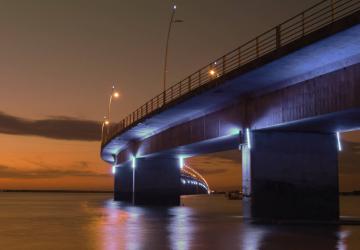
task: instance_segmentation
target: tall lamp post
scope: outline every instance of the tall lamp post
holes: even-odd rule
[[[163,92],[164,104],[165,102],[165,97],[167,72],[168,54],[169,43],[170,39],[171,30],[174,23],[183,22],[183,20],[175,19],[175,15],[177,7],[176,5],[173,5],[171,16],[168,29],[166,41],[166,46],[165,50],[164,63],[163,82]]]
[[[113,84],[111,91],[110,97],[109,98],[108,111],[107,116],[104,117],[104,122],[103,122],[101,135],[103,138],[104,127],[106,124],[107,128],[107,132],[109,135],[110,115],[111,107],[111,103],[113,98],[118,98],[120,96],[119,91],[118,93],[115,89],[115,87]]]
[[[101,134],[101,142],[103,142],[104,134],[104,127],[108,125],[109,125],[109,121],[105,115],[104,118],[104,119],[102,123]]]
[[[118,98],[120,96],[119,91],[118,93],[115,89],[115,87],[113,84],[112,89],[112,91],[110,96],[109,99],[108,110],[107,119],[109,122],[110,124],[110,117],[111,107],[112,99],[114,98]]]

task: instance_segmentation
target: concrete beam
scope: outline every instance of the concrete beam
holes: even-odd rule
[[[320,132],[332,132],[360,127],[360,79],[360,63],[306,81],[261,95],[239,99],[238,102],[220,110],[196,119],[177,125],[137,143],[136,152],[132,146],[118,153],[118,162],[127,162],[132,155],[151,157],[149,156],[165,155],[175,157],[179,155],[192,155],[234,149],[238,147],[238,131],[247,127],[253,130],[290,130]]]

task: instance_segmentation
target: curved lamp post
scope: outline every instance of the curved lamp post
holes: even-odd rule
[[[103,142],[104,132],[104,127],[108,125],[109,125],[109,121],[105,115],[104,118],[104,119],[102,123],[101,134],[101,142]]]
[[[104,116],[104,121],[102,125],[101,133],[101,137],[103,137],[104,127],[106,124],[107,128],[107,133],[109,133],[110,117],[111,107],[111,103],[113,98],[118,98],[120,97],[120,93],[115,90],[115,86],[113,84],[111,91],[110,97],[109,98],[108,111],[107,116]]]
[[[164,97],[163,95],[164,100],[163,100],[165,105],[165,98],[166,84],[167,70],[168,52],[170,37],[171,32],[173,24],[176,23],[183,22],[183,20],[177,19],[175,19],[175,15],[177,7],[176,5],[173,5],[171,16],[169,24],[168,31],[167,35],[165,53],[164,59],[164,63],[163,82],[163,87]]]
[[[112,99],[114,98],[118,98],[120,96],[119,91],[118,93],[115,89],[115,87],[113,84],[112,89],[112,91],[110,96],[109,99],[108,110],[107,119],[109,122],[110,124],[110,117],[111,107]]]

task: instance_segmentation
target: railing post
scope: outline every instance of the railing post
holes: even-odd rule
[[[241,47],[239,47],[238,50],[238,67],[242,66],[241,65]]]
[[[256,56],[258,59],[259,55],[259,39],[260,38],[256,37]]]
[[[276,27],[276,49],[279,49],[281,46],[281,26],[279,25],[277,26]]]
[[[334,11],[335,7],[334,9],[334,0],[331,0],[331,20],[333,23],[334,19],[334,13],[335,15]]]

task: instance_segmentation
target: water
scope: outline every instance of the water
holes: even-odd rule
[[[352,225],[333,226],[295,225],[255,225],[242,221],[241,202],[227,200],[222,196],[203,196],[187,197],[182,199],[184,206],[165,209],[134,207],[112,201],[111,194],[75,194],[41,193],[0,193],[0,249],[10,250],[15,249],[34,249],[38,250],[47,249],[53,250],[62,249],[103,249],[107,250],[124,249],[227,249],[243,249],[247,250],[264,249],[341,249],[360,249],[360,226]],[[360,197],[341,197],[341,216],[360,218]]]

